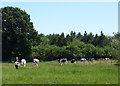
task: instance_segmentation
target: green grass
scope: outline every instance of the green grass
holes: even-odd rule
[[[79,62],[76,64],[71,64],[70,62],[67,64],[63,64],[65,65],[60,66],[57,61],[53,61],[51,62],[40,62],[38,67],[33,66],[33,63],[27,63],[27,66],[25,68],[21,68],[21,66],[17,71],[14,67],[14,64],[12,63],[2,63],[2,84],[117,84],[118,82],[118,66],[116,66],[112,64],[108,61],[104,62],[97,62],[99,61],[91,62],[87,62],[83,63]]]

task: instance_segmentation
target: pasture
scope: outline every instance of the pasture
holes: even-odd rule
[[[79,62],[76,64],[71,64],[69,61],[68,64],[63,64],[62,66],[56,61],[51,61],[49,62],[40,62],[38,66],[34,66],[33,63],[27,63],[26,67],[25,68],[19,67],[19,70],[15,69],[14,64],[15,63],[2,63],[2,84],[117,84],[118,82],[118,67],[119,66],[115,65],[109,61],[105,61],[99,62],[101,61],[87,62],[87,61],[84,63]]]

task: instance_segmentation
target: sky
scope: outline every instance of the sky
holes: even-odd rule
[[[51,34],[60,34],[64,31],[65,35],[70,33],[71,31],[75,31],[76,33],[81,32],[83,35],[86,30],[88,34],[89,33],[91,32],[94,34],[100,34],[100,33],[102,30],[104,34],[109,36],[113,36],[113,32],[117,33],[118,29],[118,2],[3,2],[1,7],[7,6],[18,7],[23,10],[24,10],[30,15],[31,21],[32,22],[33,22],[35,30],[39,31],[38,32],[38,33],[42,33],[46,35]]]

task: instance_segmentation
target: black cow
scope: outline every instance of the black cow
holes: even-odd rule
[[[58,59],[58,61],[62,66],[62,64],[66,64],[67,62],[67,58],[62,58],[64,59]]]
[[[72,58],[71,63],[76,63],[76,61],[77,60],[73,59]]]
[[[82,63],[86,61],[86,58],[81,58],[81,61]]]

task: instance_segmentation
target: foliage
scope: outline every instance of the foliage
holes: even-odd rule
[[[2,54],[4,58],[2,59],[5,60],[9,60],[14,57],[19,56],[17,57],[24,58],[29,59],[29,58],[31,54],[31,48],[32,42],[35,37],[36,34],[37,36],[37,34],[33,27],[33,23],[31,22],[30,21],[30,15],[29,15],[24,11],[22,11],[22,10],[18,8],[9,7],[5,7],[3,8],[2,9],[2,34],[3,36],[2,43],[3,41],[2,46],[3,50]]]
[[[113,59],[117,59],[120,63],[120,53],[119,55],[120,49],[120,33],[116,33],[113,38],[111,45],[112,49],[112,56],[115,58]]]

